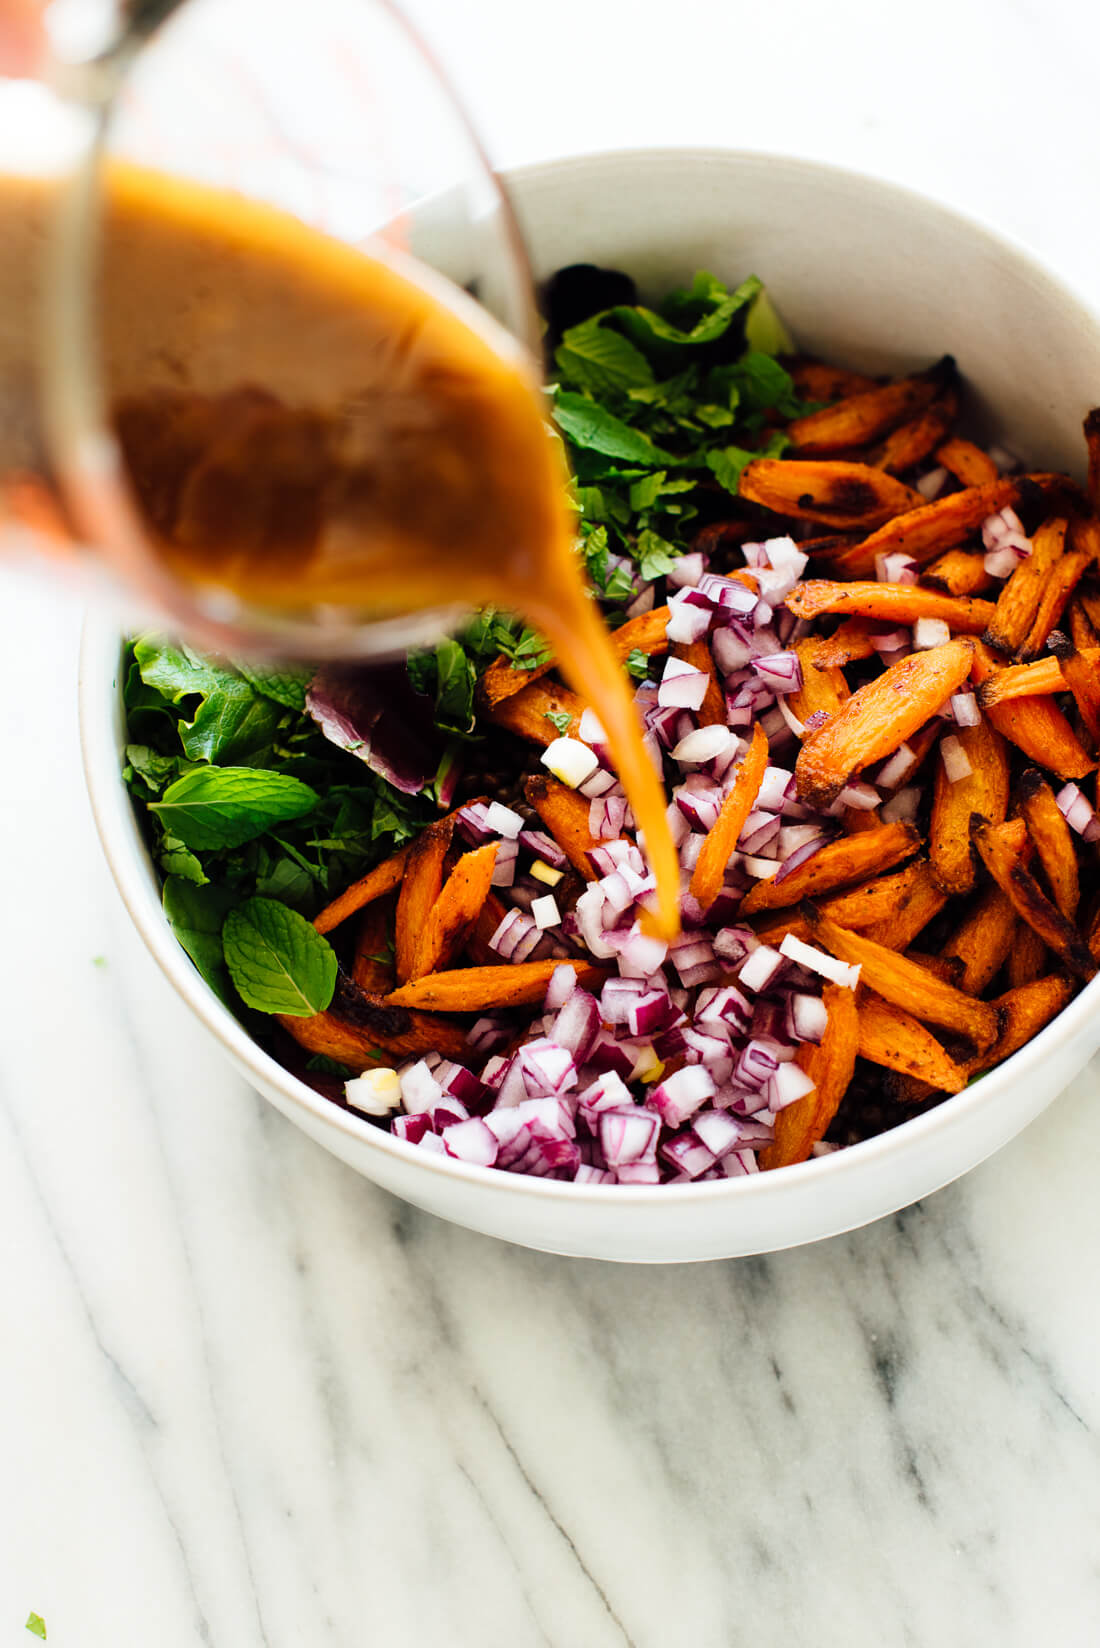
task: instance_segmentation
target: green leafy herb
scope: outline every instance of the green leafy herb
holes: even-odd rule
[[[753,350],[772,355],[794,354],[795,348],[794,341],[774,307],[766,290],[761,289],[751,303],[745,321],[745,342]]]
[[[557,395],[553,410],[554,420],[576,446],[593,450],[604,455],[646,465],[669,464],[679,461],[672,455],[660,449],[644,433],[635,429],[594,401],[581,394],[562,392]]]
[[[636,547],[636,554],[643,579],[649,581],[662,576],[671,571],[679,552],[673,545],[650,529],[645,529],[639,535]]]
[[[602,325],[599,315],[566,331],[555,358],[563,380],[598,395],[653,383],[653,371],[645,356],[620,333]]]
[[[222,931],[224,961],[238,993],[247,1006],[262,1012],[305,1017],[324,1010],[331,1001],[337,979],[337,959],[330,943],[303,917],[272,898],[254,897],[226,913]]]
[[[193,761],[229,761],[256,754],[270,745],[281,715],[275,703],[260,693],[236,671],[204,659],[185,647],[179,647],[148,637],[136,642],[133,653],[145,685],[157,689],[171,704],[193,701],[196,705],[192,718],[179,721],[180,739],[185,754]]]
[[[263,834],[274,825],[309,813],[319,799],[312,789],[292,776],[245,767],[194,769],[168,787],[160,801],[149,804],[164,825],[191,849],[210,849],[238,846]]]
[[[162,900],[165,914],[178,940],[203,978],[221,999],[228,1003],[229,993],[222,948],[221,933],[226,914],[238,903],[237,895],[230,889],[209,884],[199,887],[177,876],[169,876],[163,885]]]
[[[449,638],[439,644],[436,649],[437,686],[436,691],[436,723],[442,730],[458,734],[466,734],[474,728],[473,696],[477,678],[474,666],[457,640]]]
[[[28,1616],[25,1626],[26,1630],[43,1640],[47,1639],[47,1630],[44,1618],[32,1611]]]
[[[637,680],[644,680],[649,674],[651,661],[649,655],[635,647],[628,655],[625,661],[625,666],[629,674]]]
[[[322,1054],[312,1054],[306,1063],[306,1069],[312,1072],[331,1076],[343,1081],[350,1080],[353,1074],[350,1068]]]
[[[244,662],[237,662],[236,668],[241,676],[259,693],[285,708],[301,712],[305,709],[306,694],[312,675],[310,671],[292,670],[285,667],[279,670],[265,670]]]
[[[567,734],[573,717],[566,711],[556,712],[548,711],[544,712],[545,718],[549,720],[559,734],[563,736]]]

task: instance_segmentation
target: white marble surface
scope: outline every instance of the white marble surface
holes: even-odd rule
[[[7,580],[0,588],[0,721],[6,774],[0,811],[0,934],[0,1645],[27,1643],[22,1621],[36,1609],[61,1648],[298,1648],[736,1648],[749,1642],[811,1648],[1089,1648],[1100,1639],[1100,1353],[1094,1297],[1100,1246],[1100,1112],[1095,1069],[1001,1156],[918,1208],[810,1251],[687,1269],[630,1270],[532,1255],[463,1233],[399,1205],[326,1156],[229,1075],[144,957],[100,861],[79,773],[73,702],[78,613],[69,600]],[[614,141],[744,139],[862,164],[982,210],[1100,292],[1089,136],[1100,31],[1074,4],[936,2],[895,33],[883,6],[849,0],[765,8],[560,1],[535,30],[532,7],[418,0],[504,160]]]

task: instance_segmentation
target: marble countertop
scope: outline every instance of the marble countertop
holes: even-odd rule
[[[7,576],[0,586],[0,690],[4,759],[0,1078],[0,1645],[21,1645],[32,1608],[61,1648],[297,1648],[730,1648],[750,1641],[807,1648],[1091,1647],[1100,1637],[1100,1341],[1092,1295],[1100,1247],[1100,1113],[1095,1065],[1022,1138],[966,1179],[890,1220],[808,1250],[691,1268],[629,1269],[535,1255],[460,1231],[400,1204],[325,1155],[233,1076],[145,958],[101,862],[80,775],[73,697],[79,611],[66,595]],[[756,141],[864,165],[976,208],[1100,291],[1089,146],[1100,21],[1084,26],[1074,5],[936,0],[896,36],[882,7],[850,0],[723,13],[703,0],[662,8],[560,0],[537,37],[524,8],[417,0],[503,160],[618,141]],[[581,96],[558,143],[551,118],[564,86]]]

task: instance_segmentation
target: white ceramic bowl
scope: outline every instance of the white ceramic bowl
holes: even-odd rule
[[[913,194],[858,175],[795,160],[724,151],[660,151],[599,154],[525,169],[509,179],[539,277],[566,263],[587,260],[629,270],[651,296],[704,267],[732,280],[756,271],[766,282],[802,348],[872,371],[903,369],[953,351],[975,392],[974,415],[1037,465],[1081,470],[1081,416],[1100,396],[1100,323],[1095,312],[1025,253],[979,224]],[[84,759],[97,824],[120,892],[154,959],[243,1076],[311,1137],[365,1176],[423,1209],[478,1231],[551,1252],[634,1262],[686,1261],[764,1252],[821,1239],[885,1215],[951,1181],[1008,1141],[1064,1088],[1100,1043],[1100,979],[1091,985],[1034,1041],[974,1087],[889,1133],[818,1160],[730,1182],[659,1188],[578,1186],[471,1167],[423,1153],[324,1101],[255,1045],[194,971],[162,916],[156,877],[120,777],[122,736],[118,634],[93,622],[84,640],[80,694]]]

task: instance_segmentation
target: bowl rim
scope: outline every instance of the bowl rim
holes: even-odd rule
[[[290,1107],[304,1112],[320,1125],[407,1165],[499,1195],[528,1195],[553,1204],[621,1205],[625,1193],[633,1206],[703,1204],[735,1197],[745,1202],[801,1196],[803,1186],[878,1172],[882,1163],[935,1134],[964,1129],[975,1113],[994,1104],[1005,1087],[1036,1072],[1056,1044],[1081,1032],[1100,1003],[1099,974],[1033,1039],[994,1070],[922,1114],[860,1142],[799,1163],[727,1180],[650,1186],[585,1184],[508,1173],[425,1152],[320,1095],[259,1046],[201,977],[164,917],[154,870],[143,849],[138,821],[122,778],[116,734],[120,697],[119,667],[124,641],[115,615],[91,609],[83,623],[78,662],[78,706],[81,755],[89,799],[99,839],[118,892],[140,936],[165,977],[202,1024],[260,1084],[274,1086]],[[864,171],[763,149],[668,144],[586,151],[503,169],[504,188],[615,162],[644,166],[669,159],[700,165],[745,162],[852,182],[936,213],[1023,263],[1100,326],[1100,310],[1068,281],[1047,266],[1036,252],[976,214],[944,203],[923,192]],[[993,1141],[984,1156],[1000,1147]]]

